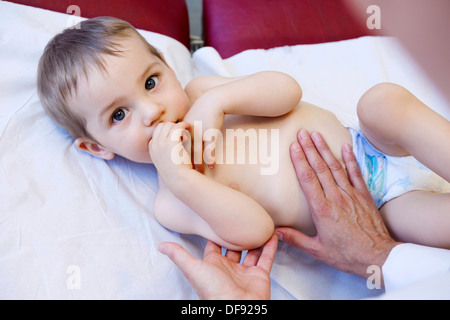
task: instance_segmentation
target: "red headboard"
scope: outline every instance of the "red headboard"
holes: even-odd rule
[[[278,46],[327,42],[355,38],[366,35],[374,35],[376,32],[357,22],[350,13],[342,0],[203,0],[203,26],[205,45],[212,46],[225,58],[247,49],[255,49],[259,48],[266,49]]]
[[[127,21],[137,28],[160,33],[171,37],[181,42],[188,48],[190,47],[189,24],[187,6],[185,0],[171,0],[169,1],[157,0],[79,0],[75,1],[69,0],[7,0],[12,2],[41,8],[59,12],[72,14],[72,12],[67,12],[67,8],[71,5],[77,5],[80,9],[82,17],[89,18],[100,16],[113,16]]]

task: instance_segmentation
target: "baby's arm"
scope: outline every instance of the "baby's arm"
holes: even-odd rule
[[[273,221],[266,211],[253,199],[240,192],[214,181],[194,170],[186,170],[182,175],[184,177],[166,187],[164,179],[160,179],[160,188],[155,203],[155,215],[160,223],[171,230],[183,233],[200,235],[228,249],[238,251],[256,248],[264,244],[273,234],[274,226]]]
[[[257,116],[265,116],[274,117],[284,115],[296,107],[302,96],[302,91],[300,86],[295,79],[284,73],[271,71],[266,71],[247,76],[235,78],[229,78],[214,76],[199,77],[191,81],[185,89],[192,102],[192,112],[196,109],[211,108],[217,109],[224,114],[231,114]],[[203,120],[195,118],[191,120]]]
[[[199,234],[223,246],[233,250],[241,250],[258,247],[264,244],[273,233],[274,226],[273,221],[267,212],[253,199],[238,191],[217,182],[193,170],[190,160],[180,163],[172,158],[174,149],[178,155],[181,142],[181,130],[189,128],[185,122],[176,124],[168,122],[159,124],[155,129],[153,137],[149,145],[150,154],[159,174],[160,188],[155,204],[155,214],[159,222],[168,228],[178,232]],[[189,158],[186,151],[183,153]]]
[[[266,71],[247,76],[235,78],[228,78],[217,76],[200,77],[193,80],[186,86],[186,92],[193,106],[183,119],[192,125],[196,136],[202,136],[208,129],[217,129],[209,132],[210,140],[205,142],[204,147],[214,151],[219,130],[222,129],[226,114],[272,117],[282,116],[295,108],[298,104],[302,96],[302,90],[296,80],[286,74],[280,72]],[[208,165],[212,166],[215,158],[203,153],[203,158]],[[196,164],[202,159],[202,155],[198,150],[194,156]],[[200,121],[202,132],[194,128]]]

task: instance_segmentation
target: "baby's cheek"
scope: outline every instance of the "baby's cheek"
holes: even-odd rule
[[[141,141],[137,144],[136,141],[130,141],[126,147],[126,149],[123,155],[126,158],[133,161],[141,163],[152,163],[149,148],[149,143],[146,141]]]

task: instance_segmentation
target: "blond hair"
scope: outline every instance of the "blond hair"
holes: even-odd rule
[[[76,93],[78,79],[83,75],[87,78],[90,69],[96,68],[106,72],[102,56],[103,54],[119,56],[121,52],[118,41],[136,36],[144,42],[151,53],[164,61],[159,52],[143,38],[132,25],[125,21],[110,17],[98,17],[81,22],[79,26],[65,30],[53,38],[47,45],[39,61],[37,81],[38,94],[45,111],[56,124],[63,128],[74,138],[84,137],[96,142],[86,129],[86,121],[71,110],[68,105],[69,98],[73,97]]]

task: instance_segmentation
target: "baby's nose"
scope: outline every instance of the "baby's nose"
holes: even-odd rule
[[[144,111],[143,118],[142,117],[145,126],[151,126],[158,120],[159,120],[166,111],[164,107],[157,105],[153,105],[151,106],[147,106]]]

